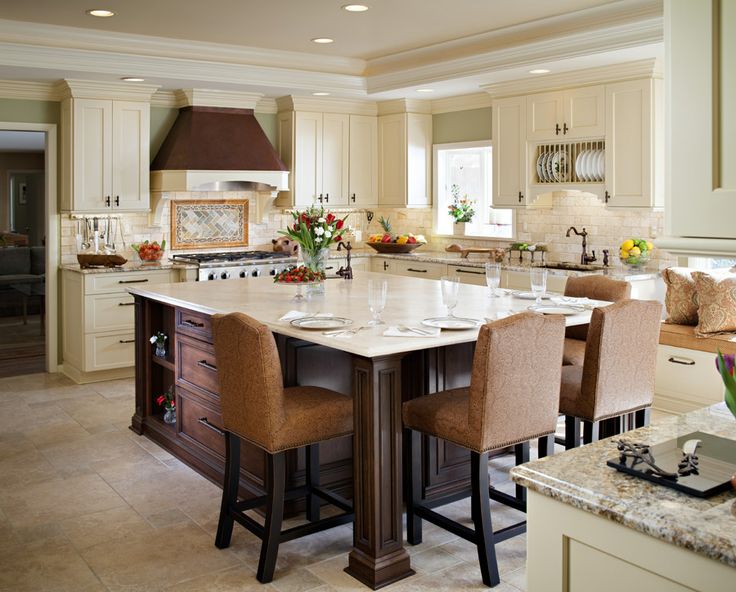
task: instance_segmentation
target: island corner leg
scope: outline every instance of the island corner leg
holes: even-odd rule
[[[414,574],[407,551],[403,546],[401,447],[402,430],[401,407],[401,354],[371,359],[355,357],[353,361],[354,431],[353,459],[355,516],[354,529],[354,546],[349,555],[349,564],[345,571],[374,590]]]

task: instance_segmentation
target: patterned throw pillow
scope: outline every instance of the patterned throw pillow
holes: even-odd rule
[[[667,318],[665,322],[673,324],[692,325],[698,325],[698,311],[699,307],[695,281],[691,273],[693,269],[681,267],[672,267],[664,270],[662,276],[667,287],[665,297],[665,305],[667,313]]]
[[[698,312],[698,323],[695,334],[701,338],[715,333],[736,332],[736,275],[711,274],[704,272],[695,271],[691,273],[695,282],[699,305]]]

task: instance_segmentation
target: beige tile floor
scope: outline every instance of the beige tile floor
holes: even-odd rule
[[[364,591],[368,589],[343,572],[352,541],[351,526],[344,526],[281,545],[274,582],[260,585],[254,577],[260,541],[236,524],[231,549],[219,550],[213,545],[221,490],[150,441],[128,430],[134,397],[133,379],[79,386],[59,375],[38,374],[0,379],[0,591],[62,592],[136,591],[221,592],[274,590],[280,592]],[[424,543],[409,549],[416,575],[385,589],[392,592],[487,589],[482,585],[474,546],[425,522]],[[521,536],[497,545],[502,584],[494,589],[500,592],[525,590],[525,536]],[[490,479],[509,492],[513,487],[508,478],[509,457],[494,461]],[[518,521],[520,514],[493,503],[495,528]],[[447,515],[470,524],[469,503],[464,500],[444,509]]]

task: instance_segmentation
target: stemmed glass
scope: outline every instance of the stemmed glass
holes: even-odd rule
[[[380,317],[385,307],[387,298],[387,290],[388,284],[386,280],[369,280],[368,285],[368,301],[370,310],[373,316],[372,320],[368,322],[368,325],[373,326],[384,324]]]
[[[487,262],[485,265],[485,271],[486,283],[490,290],[490,297],[493,298],[497,297],[496,291],[500,283],[500,264],[492,262]]]
[[[539,267],[534,267],[530,269],[530,279],[532,292],[535,297],[535,302],[537,305],[541,303],[541,300],[546,291],[547,269]]]
[[[448,313],[448,317],[452,318],[454,315],[453,311],[457,303],[458,298],[459,282],[457,277],[448,277],[446,276],[441,278],[441,285],[443,305],[447,307]]]

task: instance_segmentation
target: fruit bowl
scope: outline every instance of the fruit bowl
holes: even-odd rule
[[[390,242],[383,243],[379,242],[368,242],[366,244],[378,252],[388,254],[396,254],[409,253],[415,249],[427,243],[406,243],[402,244]]]
[[[620,246],[619,257],[623,265],[635,269],[639,269],[644,267],[648,262],[654,247],[652,243],[644,239],[636,238],[631,238],[623,241]]]
[[[646,266],[649,260],[649,254],[645,255],[640,255],[636,257],[629,256],[628,258],[620,258],[623,265],[632,269],[640,269]]]
[[[160,244],[156,241],[153,242],[145,241],[146,242],[130,245],[137,254],[142,264],[153,263],[158,263],[164,257],[166,241],[164,241]]]

